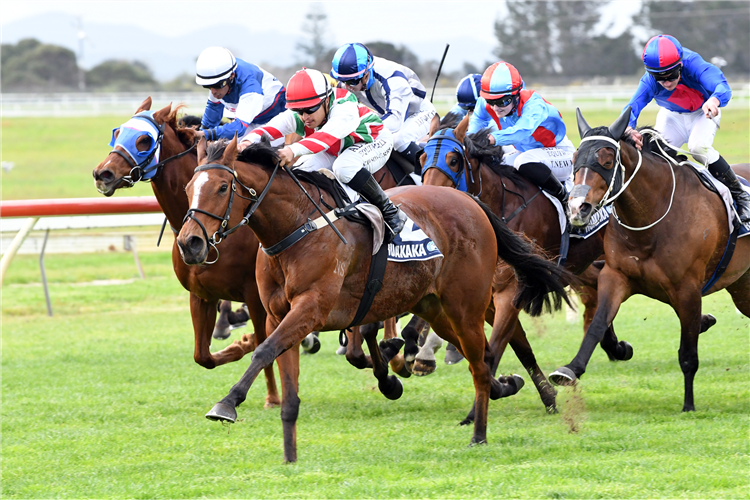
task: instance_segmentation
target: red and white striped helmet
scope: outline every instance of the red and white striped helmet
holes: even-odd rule
[[[289,81],[286,88],[286,109],[296,109],[309,108],[316,105],[333,92],[333,90],[328,80],[324,74],[314,69],[303,68],[294,74]]]
[[[512,64],[502,61],[493,64],[484,71],[481,80],[480,96],[488,100],[492,100],[508,94],[517,94],[523,88],[524,84],[519,72]]]

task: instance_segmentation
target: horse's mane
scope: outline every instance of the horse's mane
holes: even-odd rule
[[[455,129],[461,121],[463,117],[458,114],[453,112],[449,112],[440,120],[440,124],[438,130],[442,130],[448,128]]]
[[[477,132],[466,136],[464,143],[468,157],[477,159],[482,163],[486,165],[497,174],[507,178],[517,185],[525,185],[529,183],[524,177],[520,175],[516,169],[502,163],[503,155],[502,148],[494,145],[490,144],[488,136],[491,130],[490,128],[485,128]]]
[[[660,147],[671,156],[676,154],[664,139],[660,139],[650,134],[643,134],[643,144],[641,152],[657,158],[661,158]],[[608,127],[604,126],[592,128],[592,129],[589,135],[600,135],[611,136]],[[625,134],[619,139],[631,146],[636,147],[635,142],[629,134]],[[651,126],[642,126],[637,128],[637,131],[641,132],[646,131],[657,131]]]
[[[274,167],[279,160],[277,149],[271,146],[270,142],[266,137],[262,137],[260,142],[252,144],[239,153],[237,159],[240,161],[248,163],[252,163],[271,168]]]

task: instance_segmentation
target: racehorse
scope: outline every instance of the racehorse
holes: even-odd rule
[[[633,294],[642,294],[670,305],[679,317],[681,328],[679,363],[684,375],[684,411],[694,411],[693,381],[698,368],[698,339],[701,329],[701,297],[726,288],[739,312],[750,317],[750,237],[740,238],[723,274],[716,269],[731,253],[730,227],[721,198],[704,187],[692,168],[667,159],[664,153],[668,146],[653,129],[640,129],[644,136],[642,151],[636,148],[630,137],[623,137],[630,113],[629,107],[611,126],[591,128],[577,110],[578,127],[582,141],[574,159],[575,171],[575,187],[571,194],[571,224],[584,224],[595,207],[611,203],[614,208],[604,239],[605,263],[598,279],[598,307],[577,354],[571,362],[549,376],[553,383],[573,385],[584,373],[594,347],[616,315],[621,304]]]
[[[477,196],[508,224],[509,228],[524,234],[538,245],[551,257],[560,253],[561,233],[557,210],[551,201],[512,167],[502,164],[502,149],[489,144],[486,130],[466,138],[469,116],[457,122],[446,119],[439,128],[443,133],[436,135],[437,128],[431,130],[428,146],[444,140],[444,145],[438,145],[431,156],[422,155],[423,184],[458,188]],[[505,266],[498,266],[493,283],[493,300],[486,314],[486,321],[493,326],[490,342],[493,354],[492,373],[496,371],[508,342],[530,375],[547,410],[555,411],[555,392],[538,365],[519,318],[519,310],[512,305],[517,284],[512,270]],[[572,238],[565,268],[580,276],[583,287],[595,286],[598,269],[589,266],[602,254],[603,229],[585,239]],[[611,360],[628,360],[633,351],[627,342],[617,341],[613,334],[606,337],[601,345]],[[586,288],[582,298],[587,312],[595,310],[595,288],[593,293]],[[584,329],[592,316],[588,314],[584,316]],[[472,413],[462,423],[471,421]]]
[[[236,138],[224,148],[212,148],[186,188],[193,213],[176,238],[186,263],[200,265],[209,254],[208,234],[246,224],[255,232],[263,248],[270,248],[294,233],[306,235],[273,257],[258,251],[256,274],[263,303],[268,313],[266,341],[259,345],[244,376],[206,416],[210,419],[233,422],[237,419],[236,407],[241,404],[260,370],[277,360],[282,384],[282,418],[285,461],[296,461],[296,420],[299,408],[297,355],[299,341],[311,330],[341,330],[351,323],[364,292],[374,245],[371,228],[346,221],[335,223],[340,236],[323,224],[320,230],[310,231],[309,218],[315,209],[314,199],[305,197],[289,167],[281,170],[276,151],[262,143],[245,148],[236,163]],[[557,306],[565,297],[563,271],[534,253],[532,245],[509,230],[479,201],[453,190],[426,186],[389,190],[389,195],[430,237],[445,257],[408,263],[388,262],[380,289],[361,324],[390,318],[408,310],[428,321],[435,331],[443,338],[457,345],[470,364],[478,406],[471,443],[485,443],[489,399],[503,396],[504,384],[490,376],[488,359],[490,352],[482,327],[485,308],[490,300],[492,276],[499,256],[513,266],[521,281],[517,302],[537,315],[550,301],[550,291]],[[404,390],[398,378],[389,375],[374,334],[366,337],[380,391],[390,399],[398,399]],[[331,205],[331,196],[324,192],[319,199]]]

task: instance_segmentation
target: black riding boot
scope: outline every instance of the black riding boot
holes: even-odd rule
[[[377,207],[382,212],[386,228],[384,238],[386,243],[390,243],[403,228],[406,221],[406,215],[397,207],[393,204],[377,182],[367,170],[363,168],[351,179],[347,185],[360,194],[368,201]]]
[[[408,147],[404,150],[397,153],[404,157],[408,162],[414,165],[414,171],[417,175],[421,175],[421,168],[420,157],[423,151],[423,150],[417,143],[411,142]]]
[[[560,201],[566,213],[568,213],[567,204],[568,194],[562,184],[554,175],[548,166],[539,162],[534,162],[521,165],[517,171],[523,176],[552,195]]]
[[[731,194],[737,206],[737,212],[742,224],[746,224],[750,223],[750,196],[743,190],[742,186],[730,166],[721,155],[717,161],[708,165],[709,172],[717,179],[729,188]]]

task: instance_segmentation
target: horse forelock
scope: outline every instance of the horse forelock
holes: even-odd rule
[[[449,112],[446,116],[442,118],[439,125],[438,130],[448,129],[449,128],[454,129],[458,126],[462,119],[462,117],[456,113]]]
[[[477,132],[466,136],[464,143],[467,153],[470,158],[474,158],[489,166],[497,168],[502,164],[503,154],[502,148],[495,146],[490,143],[488,135],[492,130],[488,128],[484,128]]]
[[[225,151],[229,143],[226,139],[220,139],[220,140],[212,142],[208,145],[206,152],[206,158],[205,163],[220,163],[220,161],[223,157]]]

